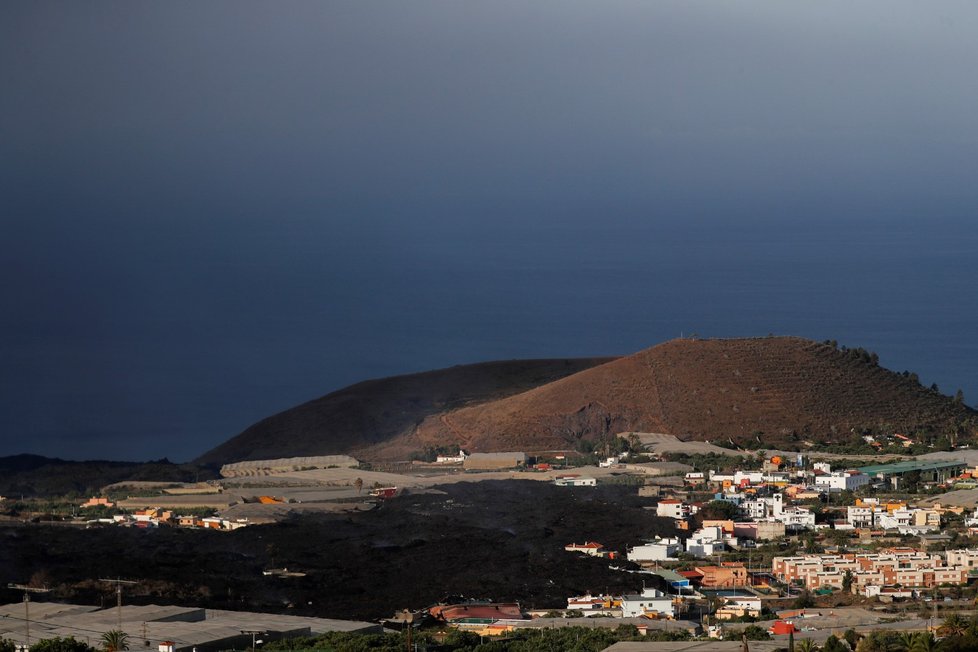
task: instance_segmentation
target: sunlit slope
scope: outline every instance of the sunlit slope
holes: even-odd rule
[[[826,442],[850,439],[852,428],[885,427],[907,432],[922,426],[946,428],[975,416],[972,410],[937,392],[920,386],[915,380],[878,366],[870,357],[797,337],[769,337],[750,339],[708,340],[683,339],[671,341],[507,398],[429,416],[411,436],[372,451],[380,457],[412,447],[458,442],[476,451],[539,450],[575,447],[580,439],[596,440],[623,431],[664,432],[691,439],[727,440],[757,445],[785,445],[803,440]]]

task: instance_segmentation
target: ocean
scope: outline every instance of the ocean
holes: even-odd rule
[[[189,459],[232,436],[260,418],[364,379],[496,359],[628,354],[679,336],[720,337],[796,335],[874,350],[888,369],[914,371],[949,395],[962,388],[967,404],[978,405],[978,309],[976,305],[978,230],[969,220],[888,219],[691,221],[625,219],[564,222],[554,217],[537,221],[515,219],[439,220],[416,224],[350,226],[340,234],[312,220],[293,222],[289,230],[256,223],[228,247],[218,230],[195,232],[195,255],[170,255],[121,279],[109,269],[78,281],[83,284],[103,283],[126,301],[107,301],[93,312],[23,334],[5,358],[3,418],[7,431],[24,435],[4,439],[3,454],[34,452],[71,458]],[[184,251],[176,238],[153,242],[156,251]]]

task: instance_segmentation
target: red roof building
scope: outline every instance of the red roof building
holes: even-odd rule
[[[796,628],[791,621],[782,620],[778,620],[773,623],[769,629],[769,632],[774,635],[786,635],[792,633],[798,633],[800,630]]]

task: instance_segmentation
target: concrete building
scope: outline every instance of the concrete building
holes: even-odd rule
[[[878,527],[885,530],[896,529],[902,534],[918,535],[929,532],[940,531],[940,514],[932,509],[902,508],[878,515],[877,522]]]
[[[793,530],[813,528],[815,524],[815,514],[806,508],[794,506],[784,506],[783,495],[779,493],[767,498],[760,498],[743,502],[741,508],[753,519],[758,522],[770,520],[783,523],[788,530]]]
[[[852,526],[856,528],[872,528],[876,527],[877,507],[872,505],[864,506],[847,506],[847,522]]]
[[[956,566],[968,569],[978,569],[978,550],[970,549],[961,549],[957,550],[951,550],[947,551],[947,562],[949,566]]]
[[[654,588],[644,588],[640,595],[625,595],[621,597],[622,617],[650,616],[673,618],[674,614],[673,598],[659,590]]]
[[[757,597],[736,596],[725,598],[723,604],[715,613],[715,617],[720,620],[728,620],[733,618],[750,617],[760,617],[762,610],[761,598]]]
[[[761,484],[764,480],[764,474],[760,471],[745,471],[739,470],[732,474],[723,474],[711,471],[710,474],[710,482],[730,486],[735,486],[742,487]]]
[[[783,522],[771,520],[773,521],[747,522],[739,522],[734,524],[734,535],[739,539],[748,539],[756,541],[770,541],[785,536],[786,528]]]
[[[664,499],[659,501],[656,507],[656,512],[657,516],[681,520],[689,517],[693,512],[691,506],[679,500],[673,499]]]
[[[686,552],[697,557],[706,558],[725,550],[730,546],[736,546],[737,542],[736,537],[724,533],[721,527],[705,527],[694,532],[685,542]]]
[[[837,492],[845,490],[853,491],[870,483],[871,479],[867,474],[854,470],[848,470],[846,471],[836,472],[818,475],[815,476],[815,483],[816,487],[827,489],[829,491]]]
[[[614,606],[615,601],[612,596],[606,595],[593,596],[589,593],[582,596],[575,596],[567,599],[567,610],[578,610],[586,612],[588,616],[597,615],[604,615],[612,617],[620,614],[620,609]]]
[[[626,556],[629,561],[638,563],[656,561],[674,560],[679,552],[683,549],[683,543],[677,538],[661,538],[641,545],[635,546],[628,551]]]
[[[457,455],[448,455],[440,454],[436,456],[435,464],[454,464],[463,463],[467,455],[464,450],[460,449]]]
[[[555,477],[554,484],[558,486],[571,487],[592,487],[596,486],[597,482],[596,478],[574,475],[563,475]]]
[[[775,557],[772,562],[772,574],[782,581],[802,583],[811,590],[827,587],[838,588],[842,586],[846,576],[850,574],[857,592],[863,593],[866,586],[899,586],[913,588],[929,588],[943,584],[962,584],[968,580],[969,567],[961,562],[970,558],[967,551],[949,551],[946,559],[938,554],[932,554],[909,548],[894,548],[878,553],[853,553],[838,555],[809,555],[790,557]],[[978,554],[974,554],[974,561],[978,564]]]
[[[704,588],[709,589],[742,587],[747,585],[748,575],[744,564],[740,562],[724,562],[717,566],[699,566],[694,569],[700,576],[700,585]]]
[[[582,544],[573,543],[565,545],[564,549],[568,552],[578,552],[590,556],[601,557],[607,555],[607,551],[602,544],[593,541],[589,541]]]

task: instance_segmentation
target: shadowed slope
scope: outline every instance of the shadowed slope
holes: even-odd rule
[[[440,370],[362,382],[266,418],[198,458],[197,463],[219,464],[247,460],[348,453],[412,432],[426,416],[480,402],[509,396],[606,362],[613,358],[581,358],[574,359],[501,361],[458,366]]]

